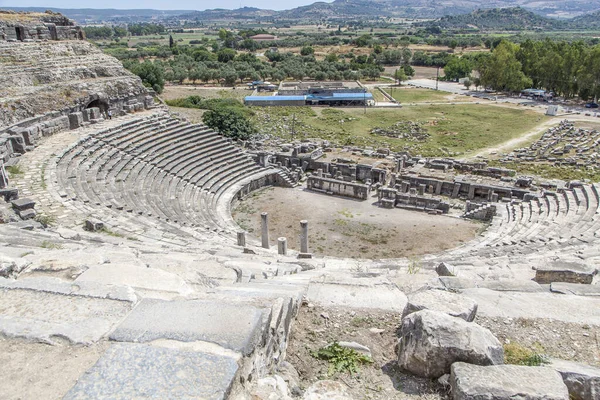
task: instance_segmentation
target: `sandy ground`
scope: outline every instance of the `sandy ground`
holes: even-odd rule
[[[444,388],[428,379],[418,378],[400,371],[396,363],[397,358],[395,351],[397,340],[396,330],[400,324],[401,315],[373,310],[353,310],[310,306],[302,307],[293,328],[286,358],[297,370],[301,379],[300,386],[304,390],[317,380],[326,379],[336,380],[343,383],[354,399],[358,400],[367,399],[387,400],[392,399],[436,400],[447,399]],[[310,354],[334,341],[343,341],[354,342],[367,346],[371,350],[373,364],[363,364],[356,374],[342,373],[328,374],[329,362],[315,358]]]
[[[254,193],[236,206],[233,212],[233,217],[242,228],[248,231],[253,239],[260,240],[260,212],[269,212],[270,243],[276,247],[277,237],[288,237],[288,248],[298,250],[300,233],[299,222],[304,219],[309,220],[309,250],[319,256],[325,255],[339,257],[364,258],[389,258],[417,256],[437,252],[455,247],[475,237],[482,224],[447,216],[437,216],[424,213],[399,209],[384,209],[373,205],[377,197],[364,201],[306,191],[300,187],[293,189],[271,187]]]
[[[102,342],[89,346],[51,345],[29,342],[17,339],[0,339],[0,399],[4,400],[31,399],[61,399],[76,382],[78,378],[93,365],[108,347],[108,342]]]
[[[487,328],[504,344],[515,343],[530,349],[538,349],[539,353],[551,358],[558,358],[592,365],[600,366],[600,327],[591,325],[570,323],[543,319],[522,319],[488,318],[477,316],[475,322]]]
[[[320,307],[309,303],[301,308],[292,332],[286,359],[299,372],[301,389],[305,389],[317,380],[330,379],[343,383],[354,399],[382,399],[446,400],[451,398],[447,390],[435,381],[418,378],[399,369],[395,352],[401,320],[401,316],[393,313],[370,310],[354,310]],[[549,361],[552,357],[600,366],[599,328],[583,324],[574,324],[542,319],[510,319],[477,317],[475,321],[492,332],[502,344],[512,343],[536,351]],[[356,374],[336,372],[330,374],[328,362],[314,357],[313,353],[335,341],[355,342],[371,349],[373,364],[362,364]]]

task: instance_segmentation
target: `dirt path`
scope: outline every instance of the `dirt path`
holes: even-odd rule
[[[488,158],[496,153],[505,153],[529,143],[539,136],[548,129],[557,125],[564,120],[583,122],[590,122],[594,123],[598,122],[596,118],[589,117],[581,115],[564,115],[555,117],[546,120],[529,132],[519,137],[507,141],[499,145],[482,149],[463,158],[463,160],[481,157]]]

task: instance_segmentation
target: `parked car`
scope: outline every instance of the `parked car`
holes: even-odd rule
[[[597,108],[600,106],[596,103],[592,102],[585,104],[585,108]]]

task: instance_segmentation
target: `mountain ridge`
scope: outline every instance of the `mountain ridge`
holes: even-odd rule
[[[135,19],[146,20],[174,18],[198,20],[219,19],[255,19],[268,17],[277,20],[304,20],[386,18],[434,19],[469,13],[479,9],[488,9],[518,7],[545,17],[576,17],[584,14],[594,13],[600,10],[600,0],[590,0],[585,2],[568,0],[491,0],[484,2],[472,0],[446,0],[442,2],[435,0],[335,0],[331,2],[317,2],[304,6],[282,11],[245,7],[233,10],[226,9],[188,10],[154,10],[150,9],[130,10],[100,9],[53,9],[81,23],[104,22],[121,22]],[[49,7],[15,7],[3,6],[2,9],[21,11],[44,11]]]

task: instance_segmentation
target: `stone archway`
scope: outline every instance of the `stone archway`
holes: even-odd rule
[[[91,101],[86,105],[85,109],[94,108],[98,108],[102,114],[106,114],[109,108],[109,106],[107,102],[103,100],[99,99],[96,99]]]

